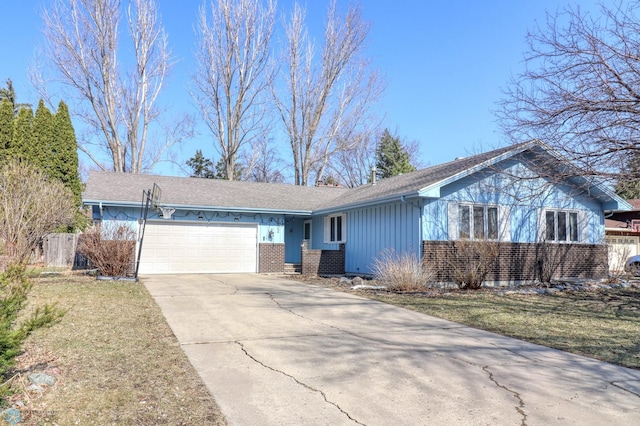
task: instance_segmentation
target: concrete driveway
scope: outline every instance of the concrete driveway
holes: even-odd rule
[[[159,305],[188,357],[219,404],[230,425],[355,425],[623,425],[640,424],[640,372],[508,338],[348,294],[271,276],[253,275],[167,275],[143,277],[143,281]]]

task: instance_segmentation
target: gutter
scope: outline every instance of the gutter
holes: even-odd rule
[[[256,213],[300,215],[301,216],[311,216],[312,212],[311,210],[294,210],[278,209],[256,208],[248,208],[221,206],[200,206],[176,204],[167,203],[167,204],[160,203],[160,205],[168,207],[173,207],[177,209],[186,210],[217,211],[225,211],[237,213]],[[140,202],[122,201],[105,202],[97,200],[83,200],[83,205],[96,205],[114,207],[129,207],[140,208]]]
[[[403,195],[399,197],[401,202],[417,209],[418,211],[419,225],[418,248],[420,256],[421,261],[422,259],[422,246],[421,246],[423,239],[423,220],[421,210],[423,210],[419,207],[414,205],[406,200],[406,197]]]

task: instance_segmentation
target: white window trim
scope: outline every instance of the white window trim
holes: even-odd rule
[[[308,219],[303,221],[303,239],[305,235],[305,229],[308,224],[309,226],[309,237],[307,240],[308,244],[307,247],[310,248],[312,247],[312,242],[313,228],[312,223],[314,222],[310,219]]]
[[[449,204],[449,239],[460,240],[460,217],[459,213],[460,207],[466,207],[470,208],[470,235],[468,239],[475,240],[474,232],[473,207],[482,207],[484,211],[484,226],[483,235],[487,235],[488,231],[488,208],[495,208],[497,211],[497,238],[493,239],[481,239],[484,241],[510,241],[509,211],[507,207],[496,204],[470,203],[468,202],[453,202]]]
[[[539,238],[541,242],[545,242],[557,244],[578,244],[583,243],[588,239],[586,217],[585,212],[573,209],[551,208],[542,208],[539,218]],[[565,240],[558,240],[557,223],[557,213],[567,213],[567,233],[566,231],[567,239]],[[546,218],[547,212],[554,212],[554,223],[556,227],[553,240],[547,240],[547,227]],[[569,217],[570,214],[576,214],[577,218],[577,240],[571,240],[569,225],[570,222]]]
[[[346,242],[346,214],[338,214],[334,215],[331,215],[324,217],[324,244],[340,244]],[[337,218],[341,218],[341,230],[340,228],[341,239],[339,240],[331,241],[331,219],[337,219],[333,221],[336,226],[338,222]],[[334,235],[338,234],[337,225],[334,231]]]

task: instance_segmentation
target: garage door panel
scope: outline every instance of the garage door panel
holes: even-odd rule
[[[147,222],[140,261],[140,274],[177,273],[216,273],[257,272],[257,227],[253,225],[182,223],[174,221],[171,222]]]

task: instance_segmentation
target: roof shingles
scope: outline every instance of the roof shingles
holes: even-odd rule
[[[515,151],[525,144],[519,144],[464,158],[409,173],[380,180],[375,185],[367,184],[351,189],[334,187],[308,187],[280,184],[151,175],[104,172],[91,172],[82,199],[88,204],[99,202],[122,203],[132,203],[141,202],[143,190],[150,190],[155,182],[162,189],[161,205],[219,208],[231,208],[285,211],[309,211],[338,208],[345,206],[372,203],[395,196],[417,195],[420,190],[496,158],[510,151]]]

